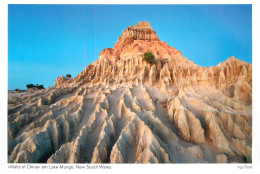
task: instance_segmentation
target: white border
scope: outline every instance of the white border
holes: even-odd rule
[[[97,0],[86,1],[80,0],[38,0],[37,2],[34,0],[0,0],[0,20],[1,24],[0,41],[1,51],[0,49],[1,59],[0,68],[1,82],[0,89],[1,93],[0,102],[1,117],[0,136],[0,148],[1,152],[0,159],[0,173],[31,173],[35,174],[35,172],[40,173],[76,173],[121,173],[139,173],[159,173],[163,172],[176,173],[218,173],[253,173],[260,174],[260,138],[259,134],[260,130],[260,108],[259,104],[260,96],[260,88],[258,79],[260,72],[260,58],[259,54],[260,46],[260,3],[256,0],[221,0],[215,1],[201,0],[194,2],[194,0],[176,0],[172,2],[165,0],[156,0],[142,1],[138,0],[126,1],[123,2],[118,0],[111,1]],[[60,171],[54,170],[8,170],[7,165],[7,90],[7,66],[7,57],[8,53],[7,46],[8,36],[7,34],[8,4],[252,4],[253,22],[253,58],[252,62],[253,68],[253,150],[253,158],[252,160],[253,170],[237,170],[237,164],[161,164],[157,165],[135,164],[121,164],[111,165],[113,170],[97,170],[93,171],[87,170],[84,171],[80,170],[58,170]]]
[[[171,0],[173,1],[165,0],[159,0],[161,1],[155,0],[133,0],[129,1],[111,0],[86,0],[88,1],[80,0],[36,0],[38,1],[32,0],[2,0],[8,4],[251,4],[256,2],[258,0],[197,0],[196,2],[193,0]]]
[[[259,61],[260,53],[259,49],[260,41],[260,5],[259,1],[254,1],[252,9],[252,31],[253,29],[252,35],[252,39],[253,43],[252,48],[252,59],[253,75],[252,73],[253,81],[252,86],[253,112],[252,128],[253,133],[252,148],[252,156],[254,171],[255,171],[259,174],[260,172],[260,141],[259,137],[260,129],[260,117],[259,119],[260,109],[259,105],[260,97],[260,91],[257,89],[260,89],[260,82],[258,79],[260,72],[260,59]]]

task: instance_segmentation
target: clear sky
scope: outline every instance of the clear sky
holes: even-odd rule
[[[241,60],[252,63],[252,5],[8,5],[8,89],[26,89],[26,84],[42,84],[46,87],[53,86],[56,78],[61,75],[71,74],[74,77],[83,70],[85,66],[96,60],[101,50],[105,48],[112,48],[114,44],[127,26],[134,25],[139,21],[149,21],[152,27],[156,32],[161,41],[165,41],[169,45],[181,51],[183,55],[198,65],[205,66],[216,65],[233,55]],[[84,56],[84,41],[85,43],[85,59]]]

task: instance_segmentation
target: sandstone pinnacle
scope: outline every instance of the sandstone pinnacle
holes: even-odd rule
[[[133,43],[134,40],[142,40],[155,41],[159,41],[159,39],[155,32],[151,27],[149,22],[138,22],[136,25],[127,27],[122,33],[123,34],[119,37],[117,42],[115,43],[114,48],[120,48],[128,45],[129,44]]]

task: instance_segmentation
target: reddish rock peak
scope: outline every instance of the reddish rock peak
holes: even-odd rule
[[[142,21],[140,22],[139,22],[135,25],[131,25],[126,28],[119,37],[113,48],[107,48],[101,51],[99,55],[100,60],[105,59],[106,59],[110,61],[116,61],[124,57],[125,54],[129,55],[129,53],[136,54],[142,54],[147,51],[151,51],[155,56],[156,60],[158,58],[178,58],[183,57],[180,51],[179,51],[172,47],[168,45],[163,41],[160,41],[156,33],[151,27],[149,22],[146,22]]]
[[[151,27],[149,22],[138,22],[136,25],[127,27],[122,33],[122,34],[118,39],[114,46],[115,49],[119,49],[128,45],[134,42],[134,40],[142,40],[155,41],[159,41],[159,39],[155,32]]]
[[[141,21],[139,22],[134,26],[136,26],[142,28],[142,27],[147,28],[151,28],[151,27],[149,22]]]

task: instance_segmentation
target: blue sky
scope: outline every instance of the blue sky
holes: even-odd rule
[[[241,60],[252,63],[252,9],[251,5],[8,5],[8,89],[26,89],[26,84],[42,84],[46,87],[53,86],[57,76],[70,74],[74,77],[83,70],[85,66],[96,60],[101,50],[105,48],[112,48],[114,44],[125,28],[130,25],[134,25],[139,21],[149,21],[152,27],[156,32],[161,41],[165,41],[169,45],[181,51],[183,55],[198,65],[205,66],[216,65],[233,55]],[[84,56],[84,41],[85,43],[85,59]]]

